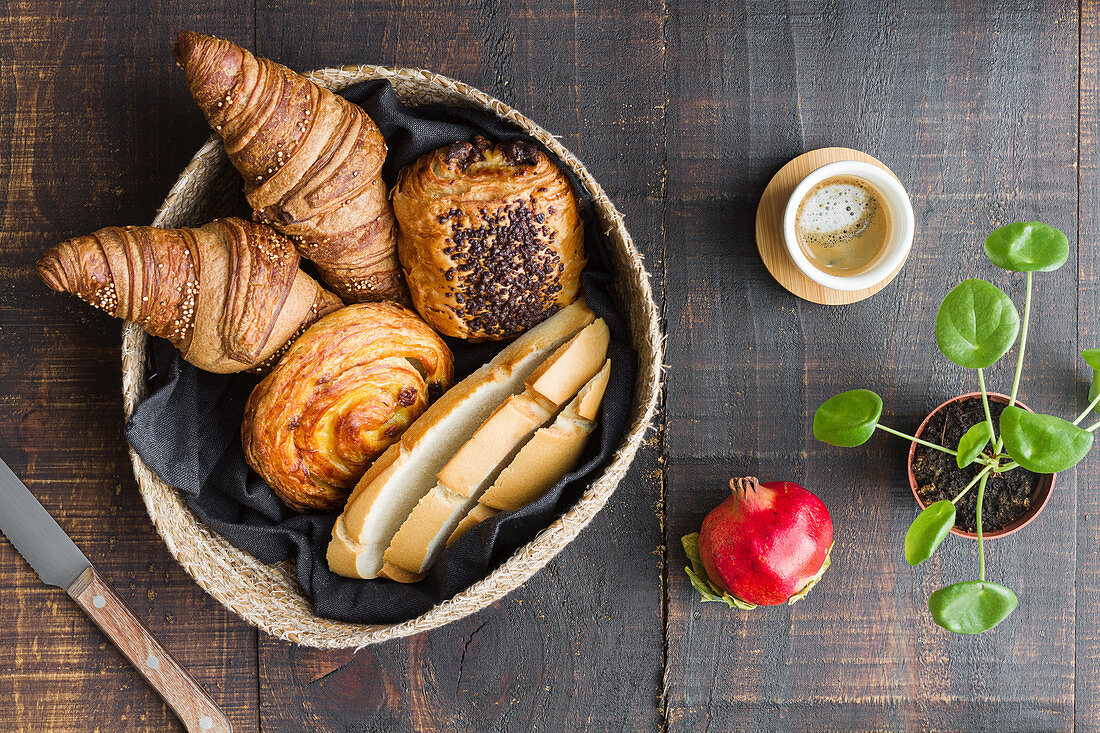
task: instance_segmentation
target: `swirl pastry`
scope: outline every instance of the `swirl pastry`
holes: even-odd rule
[[[405,429],[452,383],[452,355],[440,337],[413,312],[393,303],[366,303],[347,307],[326,316],[305,331],[271,372],[250,394],[242,427],[242,443],[247,461],[289,506],[298,510],[325,510],[337,508],[376,457],[400,438]]]
[[[512,140],[493,145],[479,135],[473,142],[458,142],[425,155],[402,171],[391,197],[399,225],[398,250],[415,307],[429,323],[443,334],[476,341],[508,339],[519,335],[577,298],[580,274],[585,264],[582,225],[571,184],[555,163],[527,140]]]
[[[152,227],[111,227],[60,243],[46,252],[37,265],[37,273],[52,289],[73,294],[116,317],[135,322],[151,335],[166,338],[183,354],[184,359],[205,370],[218,373],[262,370],[274,362],[295,336],[320,317],[344,305],[299,268],[299,257],[290,242],[267,226],[233,218],[220,219],[196,229],[165,230]]]
[[[216,133],[223,139],[229,158],[244,178],[245,194],[257,220],[269,223],[293,239],[302,255],[316,263],[323,280],[345,300],[355,302],[406,298],[396,255],[393,214],[380,173],[388,149],[376,124],[362,109],[272,60],[260,58],[228,41],[187,31],[180,33],[173,52],[185,72],[189,88]]]

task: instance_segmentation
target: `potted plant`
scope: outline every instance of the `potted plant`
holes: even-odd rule
[[[1042,508],[1057,473],[1075,466],[1088,453],[1100,420],[1085,428],[1079,425],[1100,401],[1100,349],[1085,350],[1081,355],[1094,372],[1088,405],[1073,421],[1030,411],[1017,400],[1030,322],[1033,272],[1054,271],[1068,260],[1069,242],[1061,231],[1040,222],[1018,222],[995,230],[985,241],[985,252],[995,266],[1027,276],[1022,320],[1012,300],[995,285],[980,279],[966,279],[946,295],[936,317],[935,334],[939,350],[956,365],[975,370],[979,391],[951,399],[931,413],[914,436],[881,425],[882,399],[871,390],[857,389],[839,394],[824,402],[814,415],[813,430],[816,439],[836,446],[853,447],[865,443],[877,429],[912,441],[909,465],[911,488],[924,508],[909,527],[903,544],[906,561],[915,566],[929,559],[949,532],[977,538],[978,579],[955,583],[933,592],[928,605],[934,623],[955,633],[976,634],[995,627],[1011,614],[1019,602],[1011,589],[987,580],[983,540],[992,534],[1008,534],[1030,521]],[[1014,378],[1009,396],[988,393],[984,372],[1010,350],[1020,336]],[[940,498],[921,491],[921,474],[933,476]],[[973,529],[956,525],[968,502],[972,505]],[[997,520],[983,523],[983,505],[990,501]],[[1027,501],[1010,501],[1027,493]]]

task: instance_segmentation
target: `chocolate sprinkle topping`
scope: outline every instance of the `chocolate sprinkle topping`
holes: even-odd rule
[[[493,212],[480,209],[480,221],[452,220],[453,251],[450,255],[461,277],[457,288],[453,293],[456,311],[472,331],[503,338],[519,334],[540,322],[558,310],[556,300],[561,288],[559,281],[565,267],[558,253],[547,245],[547,227],[538,225],[543,215],[534,213],[530,200],[518,199]]]

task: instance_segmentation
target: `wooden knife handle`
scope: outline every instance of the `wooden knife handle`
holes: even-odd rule
[[[93,567],[89,567],[66,591],[92,620],[118,648],[183,722],[187,731],[198,733],[229,733],[233,730],[230,722],[204,690],[161,645],[130,608],[99,575]]]

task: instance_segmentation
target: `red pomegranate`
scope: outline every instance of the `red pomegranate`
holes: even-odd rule
[[[709,579],[722,590],[744,602],[757,605],[779,605],[798,595],[821,575],[833,543],[833,529],[830,515],[824,503],[815,495],[796,483],[785,481],[759,483],[755,477],[731,480],[732,495],[707,515],[703,522],[699,538],[699,554]]]

